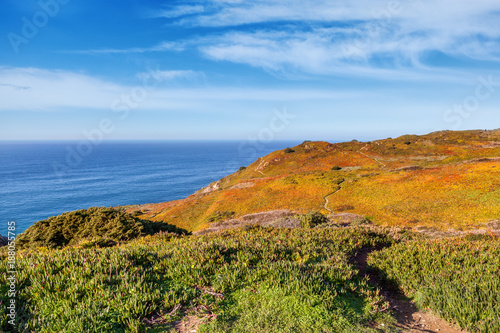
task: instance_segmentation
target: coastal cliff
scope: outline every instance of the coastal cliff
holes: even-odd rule
[[[298,146],[274,152],[196,192],[187,198],[171,202],[125,207],[129,213],[140,212],[141,218],[164,222],[192,231],[198,231],[208,227],[222,214],[234,219],[249,214],[279,210],[287,210],[297,213],[316,211],[326,214],[351,213],[367,217],[375,224],[416,228],[436,228],[440,230],[455,230],[479,228],[500,217],[500,130],[486,131],[472,131],[444,131],[431,133],[427,135],[410,135],[367,142],[354,141],[339,143],[317,142],[305,142]]]

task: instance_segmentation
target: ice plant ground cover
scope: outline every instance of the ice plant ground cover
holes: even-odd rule
[[[359,274],[352,260],[357,252],[367,248],[386,248],[372,253],[368,262],[422,304],[472,332],[499,332],[498,289],[500,282],[499,240],[491,236],[469,237],[454,239],[430,240],[407,231],[369,226],[339,228],[329,223],[312,228],[285,229],[250,227],[199,236],[182,236],[166,233],[140,238],[124,244],[108,248],[97,248],[86,243],[60,250],[43,249],[19,251],[18,256],[18,329],[24,332],[63,332],[88,331],[111,332],[170,332],[175,322],[190,314],[200,318],[199,331],[204,332],[282,332],[292,330],[302,332],[393,332],[395,320],[382,295]],[[7,317],[2,307],[2,330],[8,331]],[[2,270],[6,269],[6,261],[2,261]],[[5,290],[5,281],[1,285]]]

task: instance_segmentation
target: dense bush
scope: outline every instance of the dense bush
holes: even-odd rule
[[[318,225],[328,223],[329,221],[328,217],[325,215],[319,212],[315,211],[316,212],[311,212],[303,214],[299,214],[296,216],[300,222],[302,227],[305,228],[312,228]]]
[[[207,222],[212,223],[227,220],[233,218],[235,214],[235,212],[231,211],[218,211],[214,213],[207,218]]]
[[[286,153],[291,153],[295,152],[295,150],[291,148],[287,148],[283,151]]]
[[[127,213],[113,208],[97,207],[93,207],[88,209],[69,212],[40,221],[36,223],[17,237],[16,242],[17,248],[35,248],[39,247],[54,248],[61,248],[68,245],[73,245],[85,239],[93,239],[98,243],[102,245],[111,244],[116,241],[127,241],[141,236],[154,234],[161,231],[165,232],[186,233],[186,231],[165,223],[142,220],[137,217]]]

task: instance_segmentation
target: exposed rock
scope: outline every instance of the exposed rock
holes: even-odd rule
[[[207,186],[208,187],[203,188],[195,193],[196,194],[205,194],[213,192],[218,190],[222,188],[221,183],[220,181],[216,181]]]
[[[256,185],[252,182],[241,182],[243,183],[239,183],[231,187],[230,189],[239,189],[250,188]]]
[[[0,247],[3,246],[8,245],[9,241],[8,243],[8,238],[4,236],[0,235]]]

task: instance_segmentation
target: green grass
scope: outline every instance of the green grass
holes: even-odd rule
[[[386,245],[395,242],[387,233],[356,229],[336,229],[322,228],[285,230],[252,228],[248,230],[237,230],[202,236],[182,236],[167,234],[145,237],[117,247],[105,248],[51,250],[23,252],[18,256],[18,327],[21,332],[123,332],[168,331],[168,325],[153,327],[146,325],[143,319],[159,314],[165,314],[165,322],[172,322],[181,318],[183,311],[201,306],[218,316],[203,329],[207,332],[285,332],[376,332],[367,327],[367,323],[384,323],[388,330],[393,320],[389,314],[376,312],[384,305],[382,297],[359,276],[349,260],[355,252],[365,246]],[[9,332],[10,326],[6,321],[5,308],[0,308],[1,330]],[[3,303],[7,302],[5,275],[1,275],[0,297]],[[170,313],[177,304],[183,305],[180,311]],[[8,263],[4,259],[0,267],[5,270]]]
[[[468,329],[472,332],[500,332],[500,240],[489,236],[479,235],[471,235],[458,239],[449,239],[418,241],[412,241],[395,245],[380,252],[373,254],[369,259],[370,264],[385,275],[387,279],[400,286],[406,294],[414,298],[418,305],[423,308],[430,308],[444,318],[454,322],[464,329]]]
[[[105,248],[100,247],[28,250],[19,251],[17,258],[17,331],[25,332],[171,332],[173,323],[192,313],[200,317],[199,332],[395,332],[395,319],[389,311],[383,311],[386,305],[384,298],[360,276],[350,260],[362,248],[386,247],[369,257],[369,264],[398,286],[421,307],[430,308],[443,317],[473,332],[500,332],[500,240],[487,236],[471,235],[457,239],[426,240],[407,232],[375,227],[355,227],[343,228],[321,225],[313,228],[285,229],[250,227],[199,236],[187,236],[165,233],[139,238],[117,246]],[[6,274],[0,275],[0,302],[8,303]],[[7,320],[5,307],[0,307],[0,331],[5,332],[13,331]],[[8,262],[5,256],[0,264],[0,269],[7,270]],[[161,318],[154,325],[144,319]]]

